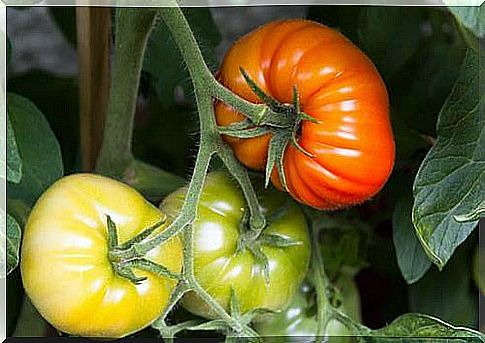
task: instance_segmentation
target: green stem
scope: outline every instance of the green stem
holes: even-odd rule
[[[235,158],[221,138],[218,132],[213,109],[212,96],[218,92],[226,94],[232,101],[231,105],[243,106],[242,107],[248,106],[247,111],[257,113],[259,116],[262,109],[259,105],[253,104],[241,99],[237,99],[234,94],[221,85],[213,76],[206,64],[201,51],[186,19],[179,7],[169,7],[160,9],[161,16],[171,32],[176,42],[187,65],[194,86],[201,125],[201,139],[200,150],[204,149],[206,145],[213,148],[213,152],[217,152],[222,159],[228,169],[240,184],[248,202],[251,215],[250,223],[254,230],[262,230],[266,224],[258,200],[245,169]],[[193,190],[189,187],[188,194]],[[183,208],[181,213],[186,213]],[[197,175],[194,171],[193,177]],[[170,1],[176,4],[174,0]],[[242,100],[238,105],[236,103]]]
[[[123,8],[116,9],[115,46],[114,60],[110,99],[105,127],[105,135],[96,168],[97,172],[114,176],[121,177],[134,158],[131,149],[133,125],[138,93],[140,76],[146,44],[152,29],[156,14],[155,10]]]
[[[247,326],[240,324],[237,320],[230,316],[218,302],[213,299],[211,295],[206,292],[206,290],[201,287],[196,279],[194,269],[193,260],[194,254],[193,231],[192,229],[184,231],[184,244],[185,242],[184,254],[186,257],[184,260],[184,270],[186,278],[192,290],[196,292],[206,303],[210,305],[213,310],[218,314],[220,318],[226,321],[233,330],[247,334],[252,331]]]
[[[169,28],[181,52],[186,63],[196,88],[201,85],[211,96],[224,102],[245,115],[254,122],[258,122],[262,116],[267,110],[267,106],[263,104],[255,104],[247,101],[232,92],[216,80],[205,62],[201,51],[198,46],[197,42],[187,21],[181,10],[178,6],[176,0],[168,0],[166,5],[173,7],[160,8],[160,13],[165,23]]]
[[[201,144],[191,180],[186,195],[185,200],[179,215],[177,217],[167,229],[150,239],[133,245],[130,250],[132,255],[128,255],[127,257],[143,256],[151,250],[162,244],[177,234],[195,220],[196,214],[197,206],[211,158],[215,152],[211,146],[207,144],[203,144],[204,140],[201,140]]]
[[[329,281],[325,271],[323,259],[319,244],[317,228],[312,225],[311,234],[312,232],[312,252],[311,267],[313,278],[313,282],[317,298],[317,330],[315,335],[318,341],[322,341],[330,318],[328,314],[332,308],[327,297],[327,292]]]
[[[247,200],[250,214],[250,227],[254,234],[255,239],[258,237],[267,224],[261,208],[255,191],[252,185],[247,171],[236,158],[232,150],[226,144],[219,150],[218,154],[225,165],[228,166],[228,170],[240,185],[244,195]]]

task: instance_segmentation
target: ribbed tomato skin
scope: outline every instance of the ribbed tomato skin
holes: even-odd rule
[[[263,91],[283,103],[291,103],[293,88],[296,84],[299,93],[302,110],[320,122],[303,121],[299,135],[299,144],[314,157],[309,157],[299,151],[291,143],[287,146],[284,156],[284,165],[288,191],[298,201],[318,209],[329,210],[341,208],[360,203],[375,195],[384,185],[393,169],[395,154],[394,139],[390,122],[388,95],[385,85],[376,68],[366,55],[339,32],[319,23],[299,19],[272,22],[254,30],[237,41],[226,54],[219,72],[219,80],[235,93],[247,100],[256,103],[261,102],[249,87],[240,72],[241,66]],[[244,139],[224,137],[231,146],[239,160],[248,167],[262,170],[265,166],[270,136],[266,135],[258,138]],[[214,107],[218,125],[225,125],[242,120],[244,116],[219,101]],[[274,170],[272,180],[277,187],[282,188],[279,177]]]

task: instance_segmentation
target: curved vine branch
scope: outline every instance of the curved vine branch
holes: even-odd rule
[[[250,103],[238,97],[217,82],[207,66],[189,25],[175,0],[170,2],[173,7],[159,8],[158,12],[171,32],[186,62],[194,87],[200,124],[200,146],[184,203],[180,213],[166,230],[148,239],[134,241],[130,246],[117,252],[117,258],[126,261],[133,261],[134,265],[143,260],[143,256],[151,250],[178,234],[184,234],[184,269],[177,288],[163,314],[153,325],[169,338],[174,336],[180,330],[190,328],[189,325],[169,326],[165,324],[165,318],[186,291],[194,291],[212,308],[227,325],[228,332],[234,332],[238,335],[253,337],[258,335],[249,326],[225,311],[199,284],[194,276],[193,259],[192,224],[196,217],[198,203],[211,159],[217,154],[240,185],[247,200],[250,216],[250,225],[255,236],[259,234],[265,225],[264,216],[246,170],[237,160],[232,152],[221,139],[215,119],[213,105],[214,97],[225,101],[238,110],[256,118],[264,110],[263,106]],[[106,133],[97,169],[101,173],[117,176],[125,172],[130,162],[134,160],[131,151],[131,138],[139,80],[145,48],[156,14],[153,9],[117,9],[117,41],[115,47],[115,62],[113,74],[113,86],[106,128]]]
[[[321,342],[326,331],[330,318],[329,314],[332,309],[332,307],[328,300],[327,292],[329,281],[325,271],[323,259],[319,245],[318,230],[313,224],[311,229],[312,239],[312,256],[311,263],[312,281],[314,286],[317,299],[317,330],[314,336],[317,338],[317,342]]]
[[[187,291],[196,292],[212,309],[227,326],[227,332],[237,336],[258,337],[257,333],[251,329],[246,321],[241,321],[239,316],[229,313],[202,288],[194,276],[193,224],[197,214],[197,207],[211,160],[214,155],[218,155],[240,186],[247,201],[250,216],[249,221],[251,229],[248,233],[248,237],[257,238],[267,224],[257,197],[246,170],[235,157],[233,151],[223,142],[215,119],[213,103],[214,99],[218,99],[228,104],[254,122],[261,122],[262,118],[270,118],[275,112],[267,105],[250,103],[236,95],[219,83],[208,68],[190,27],[180,8],[175,0],[169,0],[170,7],[161,8],[156,11],[152,9],[138,9],[134,11],[127,9],[117,9],[117,40],[115,48],[115,62],[112,93],[106,128],[106,134],[97,168],[98,171],[107,174],[115,174],[125,173],[128,165],[134,161],[131,151],[131,138],[139,80],[145,47],[157,13],[161,16],[171,33],[187,65],[194,87],[200,125],[200,144],[195,164],[182,209],[173,222],[162,232],[149,238],[135,240],[127,247],[116,252],[118,259],[132,261],[135,266],[144,261],[143,257],[151,250],[178,234],[182,234],[184,239],[184,261],[182,274],[176,276],[180,280],[165,310],[152,326],[160,331],[161,335],[170,340],[181,330],[200,327],[211,328],[211,322],[202,324],[191,321],[171,326],[167,325],[165,321],[168,314]],[[318,240],[314,236],[313,247],[312,267],[319,311],[317,318],[319,323],[317,337],[322,337],[329,320],[332,316],[336,316],[327,298],[327,283],[321,253],[318,246]],[[220,328],[220,322],[214,327]]]

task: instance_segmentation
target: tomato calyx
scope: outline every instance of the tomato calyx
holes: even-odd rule
[[[319,123],[319,121],[301,110],[300,101],[298,90],[296,84],[293,88],[293,97],[292,104],[282,103],[265,93],[247,73],[243,68],[239,69],[249,87],[258,97],[264,105],[263,109],[259,117],[255,119],[246,118],[245,120],[228,125],[218,127],[218,133],[233,137],[245,139],[259,137],[267,134],[271,134],[268,151],[265,172],[265,186],[268,186],[274,167],[277,171],[283,188],[287,191],[287,186],[283,163],[284,154],[288,143],[291,143],[296,149],[310,158],[314,158],[315,156],[303,148],[299,143],[299,132],[303,121],[309,121],[315,123]]]
[[[292,238],[274,233],[265,233],[264,230],[255,230],[250,227],[249,222],[249,211],[244,211],[243,215],[240,222],[239,229],[240,235],[237,243],[236,254],[240,253],[247,250],[252,254],[262,269],[265,282],[268,287],[270,280],[269,272],[270,274],[269,262],[268,258],[264,252],[262,247],[266,246],[278,248],[286,248],[303,244],[302,242],[294,240]],[[280,211],[276,210],[268,219],[270,219],[276,215],[279,215]],[[284,210],[287,206],[281,206],[279,210]]]
[[[166,217],[145,229],[140,233],[128,241],[122,244],[119,243],[118,235],[116,225],[109,215],[107,215],[108,245],[108,259],[112,266],[114,273],[120,277],[125,278],[134,284],[139,284],[146,280],[146,277],[140,277],[135,274],[134,269],[147,271],[159,275],[180,280],[181,276],[172,272],[167,268],[148,259],[143,255],[138,253],[135,246],[147,238],[158,228],[166,222]]]

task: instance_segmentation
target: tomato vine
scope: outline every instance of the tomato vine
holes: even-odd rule
[[[193,82],[200,125],[200,137],[198,153],[185,200],[180,213],[166,230],[148,239],[135,239],[129,246],[116,250],[116,258],[122,261],[133,261],[130,266],[165,274],[162,266],[145,266],[143,256],[151,250],[178,234],[184,235],[184,258],[182,275],[178,276],[179,282],[165,310],[160,317],[152,326],[160,331],[162,337],[169,340],[182,330],[221,330],[221,319],[225,324],[229,340],[233,336],[258,337],[258,335],[250,326],[246,317],[234,312],[239,307],[235,298],[231,299],[231,313],[229,313],[202,288],[194,276],[193,231],[192,224],[195,220],[197,207],[211,159],[217,155],[241,187],[249,210],[249,229],[246,234],[245,238],[249,244],[260,235],[267,223],[246,169],[236,158],[232,150],[222,139],[214,116],[214,98],[222,101],[245,115],[253,122],[274,125],[279,114],[266,104],[253,104],[237,96],[217,81],[206,64],[200,49],[188,23],[176,1],[170,0],[170,7],[156,9],[135,10],[120,8],[116,11],[115,54],[114,74],[104,140],[97,166],[98,172],[123,179],[132,164],[136,162],[131,151],[131,144],[135,107],[138,94],[138,87],[145,47],[157,15],[165,22],[182,54]],[[203,323],[191,320],[187,322],[169,326],[165,321],[168,314],[187,291],[194,291],[219,315],[220,319]],[[331,316],[343,316],[343,321],[349,318],[334,310],[327,298],[328,284],[321,255],[317,246],[313,246],[312,270],[313,270],[319,308],[318,314],[319,324],[317,336],[323,336]],[[314,238],[314,244],[318,244]]]

